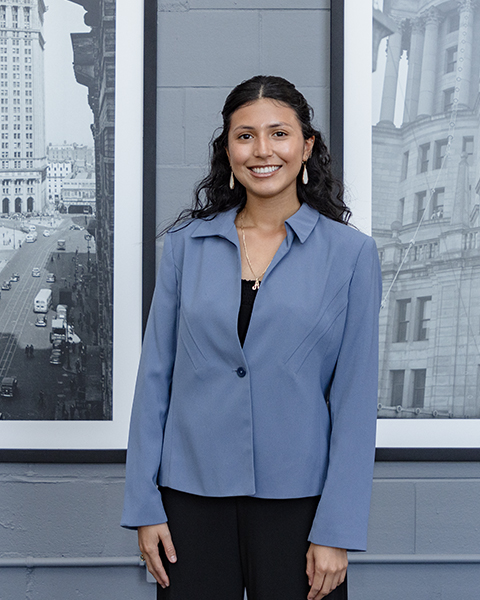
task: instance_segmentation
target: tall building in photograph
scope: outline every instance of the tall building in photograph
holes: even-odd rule
[[[45,111],[44,78],[44,52],[43,21],[46,8],[43,0],[3,0],[0,4],[0,98],[1,148],[0,177],[2,181],[1,212],[5,214],[12,213],[40,212],[44,209],[46,201]]]
[[[113,257],[114,235],[114,131],[115,109],[115,0],[70,0],[86,8],[85,23],[92,28],[88,33],[71,33],[74,56],[74,68],[77,82],[88,87],[88,101],[93,113],[94,121],[92,127],[95,157],[96,205],[96,219],[88,228],[95,239],[96,249],[98,292],[98,333],[99,345],[103,348],[102,379],[105,418],[111,418],[113,330]]]
[[[385,300],[381,315],[379,416],[403,418],[480,418],[480,139],[480,3],[473,0],[452,1],[390,0],[384,2],[384,14],[393,26],[388,39],[380,118],[373,128],[373,232],[381,257]],[[400,102],[403,113],[403,122],[394,124]]]

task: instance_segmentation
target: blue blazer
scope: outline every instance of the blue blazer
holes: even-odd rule
[[[263,498],[291,498],[321,495],[309,538],[313,543],[356,550],[365,550],[374,458],[377,394],[378,315],[381,292],[381,278],[377,251],[373,239],[349,227],[331,220],[304,204],[286,223],[287,235],[264,276],[257,295],[243,349],[238,339],[237,324],[241,290],[241,266],[239,241],[234,222],[236,210],[221,213],[211,220],[196,220],[167,234],[156,287],[143,344],[130,427],[123,526],[134,527],[167,521],[158,484],[197,495],[218,496],[248,495]]]

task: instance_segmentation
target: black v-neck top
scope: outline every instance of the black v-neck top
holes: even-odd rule
[[[255,280],[247,280],[241,279],[241,300],[238,318],[238,335],[240,342],[243,347],[247,333],[252,313],[254,303],[258,289],[257,291],[252,289],[255,283]]]

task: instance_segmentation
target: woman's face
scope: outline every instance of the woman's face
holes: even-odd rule
[[[294,110],[286,105],[270,99],[260,99],[241,107],[233,113],[229,132],[227,153],[235,178],[246,188],[247,197],[268,198],[281,197],[298,201],[296,191],[296,179],[302,164],[310,155],[314,141],[314,137],[304,140],[300,124]]]

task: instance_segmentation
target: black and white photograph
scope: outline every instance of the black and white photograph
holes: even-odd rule
[[[82,3],[59,0],[50,0],[47,7],[42,0],[23,1],[6,4],[0,8],[1,162],[2,196],[0,240],[1,295],[0,299],[1,365],[0,412],[5,420],[111,420],[113,223],[114,95],[114,1],[102,17],[95,9],[86,11]],[[105,56],[98,57],[98,49],[104,49]]]
[[[480,138],[480,40],[476,34],[480,27],[480,11],[476,2],[385,0],[373,3],[372,184],[372,233],[377,243],[382,264],[383,302],[380,317],[380,370],[378,415],[380,419],[478,419],[480,415],[480,220],[480,164],[478,147]]]
[[[141,278],[138,293],[129,291],[128,284],[137,283],[141,250],[141,149],[141,112],[137,103],[143,90],[132,78],[132,70],[142,73],[142,32],[128,56],[116,56],[116,25],[118,8],[127,7],[122,1],[58,0],[15,0],[0,8],[0,70],[2,155],[1,159],[2,197],[0,216],[0,418],[3,448],[125,448],[129,399],[141,338]],[[121,87],[136,85],[116,106],[117,65]],[[115,317],[118,324],[120,349],[114,359]],[[142,21],[142,6],[130,12],[130,22]],[[129,135],[130,143],[123,141],[121,153],[114,151],[118,128],[120,140]],[[120,172],[120,194],[115,192],[117,168]],[[117,113],[129,116],[118,127]],[[122,242],[120,250],[114,245],[118,233]],[[113,387],[119,389],[113,406]],[[135,197],[135,211],[127,204]],[[131,126],[139,130],[132,137]],[[114,278],[114,265],[120,266]],[[121,179],[130,176],[128,185]],[[114,360],[121,366],[115,371]]]

